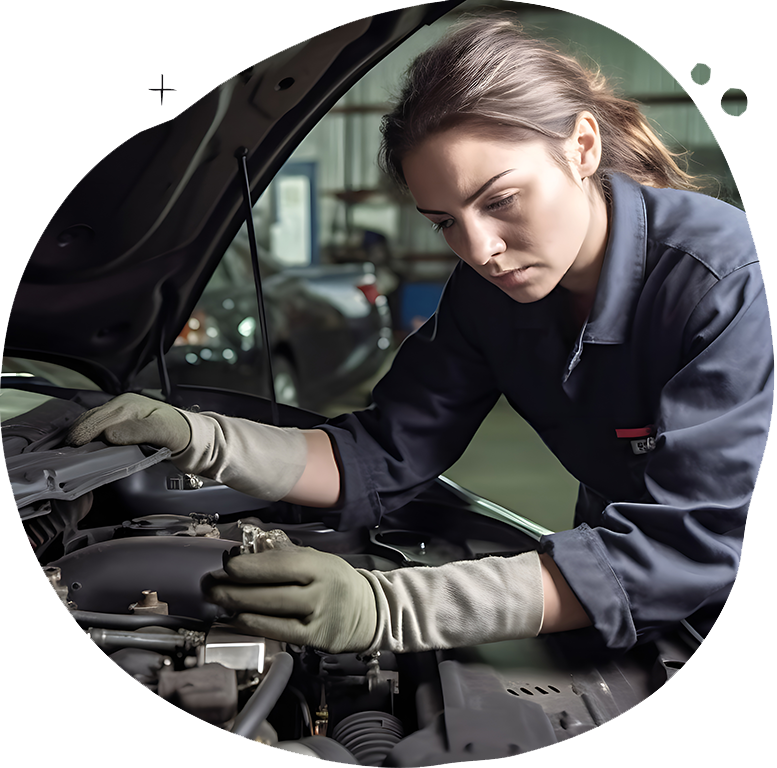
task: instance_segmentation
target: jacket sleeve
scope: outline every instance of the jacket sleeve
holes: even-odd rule
[[[372,405],[368,409],[331,420],[322,428],[329,433],[341,470],[341,500],[330,522],[340,529],[376,525],[382,515],[407,503],[426,485],[458,459],[499,396],[493,374],[483,356],[466,337],[469,310],[462,271],[457,267],[448,281],[435,314],[403,342],[389,371],[374,389]]]
[[[765,295],[757,264],[750,264],[717,281],[696,306],[685,329],[686,362],[661,390],[656,425],[656,443],[646,463],[645,482],[649,497],[639,502],[603,502],[600,523],[546,536],[542,541],[545,551],[551,555],[592,620],[604,643],[611,649],[624,650],[708,606],[722,606],[736,576],[747,510],[763,453],[770,418],[773,383],[773,353]]]

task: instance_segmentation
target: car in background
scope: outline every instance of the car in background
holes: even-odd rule
[[[374,266],[368,262],[290,267],[281,263],[264,250],[258,250],[271,351],[272,379],[277,402],[316,411],[374,376],[387,361],[392,345],[392,321],[387,299],[378,291]],[[189,319],[165,355],[167,372],[173,381],[232,390],[269,397],[268,358],[264,349],[248,245],[244,227],[220,260]],[[139,373],[136,385],[146,388],[159,387],[156,365],[152,363]]]
[[[134,136],[97,165],[69,195],[46,228],[23,275],[9,320],[0,403],[5,460],[21,521],[38,562],[76,625],[121,668],[152,692],[211,725],[290,751],[350,764],[416,766],[511,756],[560,742],[601,725],[648,697],[686,663],[703,638],[688,624],[617,658],[586,658],[577,634],[572,645],[552,636],[436,652],[379,655],[333,654],[235,633],[201,597],[200,577],[221,566],[223,553],[239,546],[252,552],[273,528],[283,530],[294,542],[337,554],[359,568],[388,569],[536,550],[545,528],[439,477],[404,507],[385,516],[376,528],[341,530],[326,511],[257,500],[213,481],[181,473],[170,461],[169,450],[93,442],[75,449],[62,443],[69,426],[81,413],[127,391],[139,391],[179,406],[302,428],[316,427],[324,418],[308,410],[271,402],[247,385],[245,391],[176,377],[186,366],[218,379],[214,355],[225,370],[245,364],[249,383],[261,368],[243,262],[229,251],[244,221],[244,175],[254,196],[267,186],[308,130],[367,69],[411,35],[458,4],[443,2],[384,13],[333,30],[240,72],[173,120]],[[319,311],[317,325],[341,324],[341,334],[361,338],[344,320],[351,303],[369,316],[382,315],[365,269],[335,273],[273,268],[266,262],[264,280],[273,360],[292,364],[300,399],[307,399],[307,353],[334,354],[334,341],[294,341],[296,313]],[[380,321],[363,337],[380,350]]]

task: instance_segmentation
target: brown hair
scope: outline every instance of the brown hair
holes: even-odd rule
[[[383,136],[378,164],[402,189],[407,187],[402,170],[402,159],[431,135],[459,125],[491,138],[521,140],[541,135],[548,140],[553,156],[568,170],[560,146],[571,135],[579,115],[586,110],[595,116],[599,125],[602,144],[602,159],[593,180],[601,190],[603,176],[610,170],[627,174],[639,183],[657,187],[698,188],[691,176],[677,164],[678,155],[668,150],[643,115],[637,103],[615,95],[600,71],[588,71],[576,59],[553,48],[550,44],[527,37],[516,23],[501,14],[462,22],[445,37],[414,60],[405,75],[397,106],[383,118],[381,130]]]

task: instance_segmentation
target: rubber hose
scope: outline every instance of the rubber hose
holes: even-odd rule
[[[119,614],[73,610],[70,614],[80,626],[97,627],[109,629],[120,629],[133,630],[145,627],[155,626],[173,629],[189,629],[197,631],[207,631],[210,627],[210,623],[189,617],[159,614]]]
[[[290,654],[283,652],[279,652],[274,657],[271,665],[267,673],[257,689],[248,700],[234,722],[232,732],[249,739],[255,739],[259,734],[261,725],[266,719],[279,699],[290,679],[293,667],[293,660]]]
[[[88,631],[88,635],[93,642],[104,651],[109,652],[123,648],[145,649],[160,652],[171,652],[186,646],[189,641],[186,637],[176,633],[169,634],[147,633],[133,631],[99,628],[92,628]]]

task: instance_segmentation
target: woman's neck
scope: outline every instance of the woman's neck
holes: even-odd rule
[[[584,324],[593,306],[606,250],[609,231],[609,207],[603,195],[597,190],[591,190],[589,194],[591,205],[591,215],[588,233],[575,262],[560,283],[570,293],[570,304],[573,318],[578,328]]]

